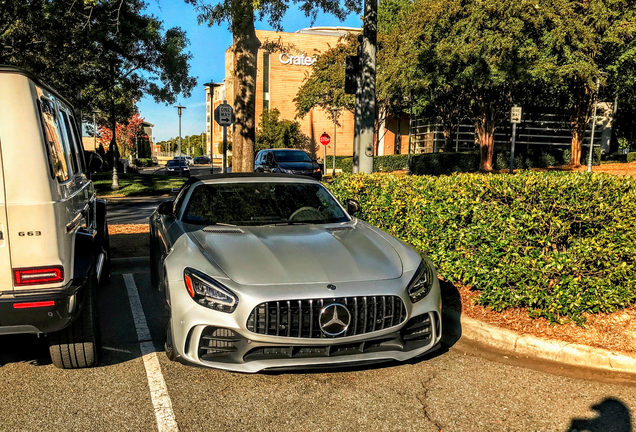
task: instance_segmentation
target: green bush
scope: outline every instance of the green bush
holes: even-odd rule
[[[520,169],[543,168],[552,166],[569,165],[571,157],[571,150],[568,148],[545,147],[547,148],[532,148],[527,150],[523,149],[515,152],[514,169]],[[510,165],[510,152],[505,151],[495,153],[495,158],[494,169],[498,170],[509,169]],[[593,165],[600,165],[601,161],[602,152],[600,148],[594,148]],[[581,160],[581,164],[587,164],[587,149],[583,149]]]
[[[352,173],[353,162],[353,158],[350,156],[336,156],[336,168],[341,169],[345,173]],[[325,170],[327,173],[331,172],[333,165],[333,156],[326,156],[326,165]]]
[[[512,307],[526,307],[531,316],[542,316],[553,322],[571,319],[580,324],[584,322],[583,313],[612,312],[636,303],[636,179],[599,173],[573,172],[541,172],[525,171],[515,176],[484,174],[462,174],[447,176],[342,175],[329,186],[340,201],[352,197],[360,202],[362,219],[409,243],[429,256],[438,268],[440,276],[453,283],[462,283],[482,292],[477,302],[498,311]]]
[[[406,170],[408,165],[408,155],[404,154],[400,154],[396,155],[374,156],[374,172],[388,172]]]
[[[150,167],[155,165],[155,164],[151,158],[141,158],[139,159],[135,159],[133,163],[135,166],[140,167]]]
[[[636,152],[631,152],[627,154],[627,161],[628,163],[635,162],[636,160]]]
[[[480,158],[480,154],[473,152],[447,152],[443,153],[432,153],[413,155],[411,158],[411,170],[414,175],[438,175],[451,174],[457,172],[473,172],[479,170]]]
[[[611,154],[604,155],[603,154],[601,163],[605,162],[610,163],[626,163],[627,161],[627,154],[619,153],[615,153]]]
[[[374,172],[387,172],[405,170],[408,165],[408,155],[396,155],[374,156]],[[353,163],[353,158],[350,156],[336,156],[336,168],[342,169],[344,173],[352,173]],[[327,173],[331,172],[333,165],[333,156],[327,156],[326,160],[327,162],[325,169]]]

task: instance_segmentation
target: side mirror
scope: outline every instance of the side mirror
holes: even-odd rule
[[[102,169],[103,164],[103,160],[99,154],[93,152],[89,154],[88,165],[87,163],[89,172],[96,172]]]
[[[159,206],[157,210],[157,213],[161,215],[172,216],[174,216],[173,212],[174,204],[174,200],[167,200],[169,201],[162,202]]]
[[[358,213],[360,209],[360,204],[355,200],[351,199],[347,199],[345,202],[346,208],[347,208],[347,212],[352,216]]]

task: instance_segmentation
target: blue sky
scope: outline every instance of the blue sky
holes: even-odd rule
[[[182,136],[199,134],[205,131],[205,90],[202,84],[213,80],[217,82],[224,78],[224,52],[232,44],[232,36],[226,24],[212,27],[205,25],[198,25],[196,9],[181,0],[149,0],[146,12],[155,15],[164,22],[164,30],[173,27],[180,27],[186,31],[190,44],[187,50],[192,53],[191,66],[191,75],[198,78],[198,82],[190,98],[179,97],[178,103],[186,107],[182,116]],[[178,136],[178,120],[177,111],[172,105],[158,104],[151,98],[143,98],[138,104],[140,114],[147,121],[155,125],[153,132],[157,142]],[[292,5],[283,20],[283,31],[292,32],[311,26],[311,20],[298,10]],[[361,21],[359,16],[352,14],[343,23],[331,15],[319,14],[314,26],[340,26],[361,27]],[[267,22],[256,22],[256,29],[273,30]]]

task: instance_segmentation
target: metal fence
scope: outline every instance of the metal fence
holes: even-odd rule
[[[444,149],[445,142],[442,125],[438,122],[419,118],[411,122],[410,130],[413,153],[431,153],[441,151],[471,151],[477,149],[478,142],[474,124],[467,118],[463,119],[451,138],[450,148]],[[556,146],[561,147],[570,146],[572,137],[569,117],[563,115],[542,113],[538,114],[534,113],[525,115],[521,123],[517,125],[516,145],[532,147],[537,146]],[[611,106],[602,107],[600,103],[598,108],[605,108],[598,117],[594,139],[594,146],[600,146],[604,149],[609,148],[609,142],[611,135]],[[494,139],[495,149],[508,149],[510,145],[512,136],[512,124],[506,120],[496,128]],[[589,145],[591,134],[592,122],[590,122],[585,134],[584,145]]]

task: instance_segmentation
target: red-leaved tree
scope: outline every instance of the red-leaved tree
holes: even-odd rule
[[[121,158],[127,158],[130,154],[134,153],[135,145],[135,138],[141,135],[143,131],[142,123],[145,121],[139,114],[134,114],[128,121],[126,125],[117,123],[116,128],[116,140],[119,153]],[[101,136],[100,141],[105,151],[109,151],[110,144],[112,137],[112,129],[105,127],[101,127],[99,131]]]

